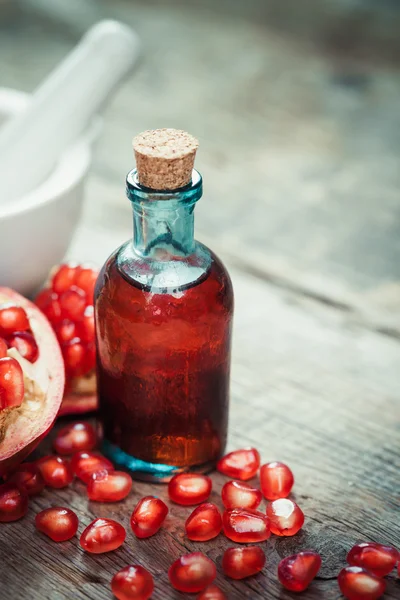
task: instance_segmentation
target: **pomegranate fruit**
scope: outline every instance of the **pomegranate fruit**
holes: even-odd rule
[[[339,587],[343,595],[349,600],[376,600],[384,594],[386,586],[386,582],[370,572],[358,566],[352,566],[344,568],[339,574],[338,579]]]
[[[235,479],[245,481],[255,476],[260,466],[260,456],[258,452],[255,448],[246,448],[231,452],[220,459],[217,464],[217,470],[223,474]]]
[[[111,584],[111,588],[114,595],[118,600],[148,600],[151,596],[154,590],[154,583],[152,575],[144,568],[139,565],[132,565],[124,568],[114,575]]]
[[[201,591],[213,582],[216,576],[216,568],[213,562],[201,552],[196,552],[182,556],[173,563],[169,569],[168,576],[173,587],[179,591],[187,593],[195,593]]]
[[[232,579],[242,579],[257,574],[263,569],[266,559],[264,552],[259,546],[249,546],[244,548],[230,548],[225,551],[222,561],[222,567],[225,574]]]
[[[64,389],[64,367],[59,345],[52,329],[46,318],[36,306],[12,290],[0,287],[0,465],[0,476],[8,473],[30,453],[51,427],[58,413]]]
[[[7,479],[8,482],[13,483],[24,493],[31,497],[41,493],[45,486],[45,482],[37,466],[33,463],[24,463],[19,465]]]
[[[182,473],[174,476],[170,481],[168,485],[168,493],[171,500],[176,503],[189,506],[199,504],[208,499],[212,489],[212,481],[208,476],[191,473]]]
[[[68,486],[73,481],[73,473],[70,465],[68,461],[61,457],[50,455],[37,460],[36,465],[40,472],[40,473],[48,487],[60,489]]]
[[[8,522],[15,521],[21,518],[26,514],[28,507],[28,496],[21,491],[15,484],[8,482],[0,486],[0,522]]]
[[[221,494],[222,501],[226,509],[241,508],[257,509],[262,500],[262,494],[259,490],[243,482],[237,481],[229,481],[222,487]]]
[[[134,510],[131,516],[130,522],[133,533],[139,538],[147,538],[157,533],[164,521],[168,513],[168,508],[162,500],[153,496],[146,496],[139,501]]]
[[[304,551],[281,560],[278,566],[278,579],[283,586],[290,591],[299,592],[306,590],[319,571],[321,566],[321,559],[320,555],[312,551]]]
[[[62,264],[54,269],[46,286],[36,297],[35,302],[47,317],[53,327],[61,347],[65,364],[66,376],[66,387],[64,399],[60,411],[60,415],[87,412],[97,409],[95,364],[94,317],[93,300],[94,288],[97,277],[98,271],[89,267],[72,264]]]
[[[349,552],[347,556],[347,562],[352,566],[358,566],[366,569],[378,577],[383,577],[387,575],[392,571],[400,557],[398,552],[394,547],[382,545],[377,543],[368,542],[355,545]]]
[[[293,486],[294,482],[293,474],[289,467],[283,463],[277,462],[271,462],[261,466],[260,473],[260,483],[262,492],[265,498],[269,500],[275,500],[281,498],[286,498],[289,494]]]
[[[302,528],[305,519],[304,514],[298,505],[293,501],[289,499],[280,499],[272,501],[268,504],[266,513],[270,520],[270,528],[272,533],[279,536],[293,536]]]
[[[223,514],[223,530],[226,537],[235,542],[240,543],[255,543],[263,541],[270,537],[270,522],[268,517],[261,512],[248,509],[232,509],[226,510]]]
[[[197,507],[191,514],[186,521],[185,526],[186,533],[188,538],[194,541],[207,541],[218,536],[222,529],[222,518],[217,506],[211,503],[204,503]]]
[[[227,600],[227,598],[223,591],[217,586],[215,585],[210,585],[212,586],[208,586],[205,590],[201,592],[197,598],[197,600]]]
[[[76,452],[71,459],[71,467],[74,474],[86,484],[89,482],[93,474],[103,471],[107,471],[109,472],[114,471],[114,466],[108,459],[99,453],[89,452]]]
[[[102,502],[117,502],[127,497],[132,487],[132,479],[129,474],[121,471],[103,471],[95,473],[91,476],[87,485],[87,494],[90,500]]]
[[[36,528],[43,533],[56,542],[61,542],[66,541],[74,537],[78,529],[79,523],[78,518],[72,510],[62,507],[52,507],[42,511],[36,515],[35,520]]]
[[[53,444],[54,449],[58,454],[65,455],[70,455],[80,451],[89,451],[95,448],[97,441],[97,437],[94,429],[92,425],[88,423],[83,423],[79,422],[68,425],[59,430]]]
[[[124,527],[116,521],[109,519],[98,518],[90,523],[83,532],[80,538],[80,545],[85,551],[98,554],[112,551],[118,548],[124,543],[126,536],[126,532]]]

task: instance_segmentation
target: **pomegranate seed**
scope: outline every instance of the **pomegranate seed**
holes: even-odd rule
[[[271,462],[261,466],[260,472],[260,481],[262,493],[266,499],[273,500],[281,498],[285,498],[289,495],[294,483],[294,478],[292,472],[288,466],[280,462]]]
[[[66,371],[69,376],[78,376],[83,374],[84,372],[85,348],[78,338],[75,338],[69,342],[63,344],[62,349],[65,365]]]
[[[73,473],[86,484],[88,483],[94,473],[105,471],[109,472],[114,471],[114,466],[108,459],[99,453],[87,452],[78,452],[71,458],[71,465]]]
[[[77,286],[73,286],[61,294],[59,298],[60,305],[63,318],[73,320],[73,321],[82,318],[85,309],[86,303],[86,297],[83,291],[76,287]]]
[[[193,505],[202,503],[207,500],[211,492],[212,486],[212,480],[207,476],[190,473],[183,473],[174,476],[170,481],[168,485],[168,493],[171,500],[176,503],[182,505]]]
[[[222,473],[230,477],[244,481],[250,479],[256,475],[260,465],[260,456],[257,450],[253,448],[247,448],[234,451],[226,455],[219,460],[217,464],[217,470]]]
[[[60,343],[66,343],[77,337],[77,328],[74,322],[73,322],[65,318],[59,325],[55,327],[55,331],[58,339]]]
[[[197,598],[197,600],[227,600],[227,598],[223,591],[218,587],[216,585],[212,585],[208,587],[202,592],[200,594]]]
[[[50,455],[38,460],[36,464],[44,480],[46,485],[52,488],[63,488],[69,485],[73,479],[73,473],[70,464],[64,458],[56,456]]]
[[[216,567],[212,561],[199,551],[182,556],[172,564],[168,572],[169,579],[173,587],[179,591],[189,593],[194,593],[202,591],[206,587],[216,578]]]
[[[133,533],[139,538],[147,538],[158,532],[168,513],[168,508],[162,500],[153,496],[146,496],[139,501],[132,514],[130,522]]]
[[[188,538],[194,541],[207,541],[218,536],[222,529],[222,520],[221,515],[217,507],[211,503],[204,503],[197,507],[191,514],[186,521],[185,526],[186,533]]]
[[[132,487],[132,479],[130,475],[124,472],[118,471],[102,471],[93,474],[90,479],[87,485],[87,492],[89,499],[102,502],[117,502],[127,497]]]
[[[223,487],[221,493],[222,501],[226,509],[239,508],[243,508],[256,509],[262,501],[262,493],[257,489],[243,482],[229,481]]]
[[[339,587],[343,595],[349,600],[376,600],[383,595],[386,587],[386,584],[384,580],[366,570],[356,566],[345,567],[339,574],[338,579]]]
[[[9,522],[17,520],[21,518],[26,514],[28,507],[28,496],[21,491],[14,483],[8,482],[0,486],[0,522]]]
[[[304,551],[281,560],[278,566],[278,577],[281,584],[290,591],[299,592],[306,590],[319,571],[321,566],[321,559],[318,553],[310,551]]]
[[[40,494],[45,486],[44,480],[37,466],[33,463],[23,463],[12,473],[8,479],[8,482],[15,484],[23,493],[32,496]]]
[[[304,523],[304,514],[298,505],[293,501],[289,499],[280,499],[272,501],[268,504],[266,513],[270,520],[270,528],[272,533],[279,536],[293,536],[301,529]]]
[[[87,300],[91,303],[93,302],[94,290],[98,275],[98,271],[90,268],[80,268],[79,272],[76,274],[75,281],[75,285],[82,290],[87,295]]]
[[[240,543],[255,543],[263,541],[270,537],[270,523],[268,517],[261,512],[249,509],[232,509],[226,510],[223,514],[223,526],[224,534],[232,541]]]
[[[17,332],[8,338],[8,343],[10,347],[16,348],[21,356],[33,364],[36,361],[39,355],[39,352],[37,344],[32,334],[28,332]]]
[[[3,338],[0,337],[0,359],[6,357],[7,355],[8,346],[6,342]]]
[[[19,406],[22,404],[24,397],[24,378],[22,369],[17,360],[11,357],[5,357],[0,359],[0,410]]]
[[[36,515],[35,520],[36,528],[43,533],[56,542],[62,542],[71,539],[77,532],[79,523],[78,518],[72,510],[62,507],[52,507],[42,511]]]
[[[62,321],[62,313],[60,303],[57,294],[50,292],[47,296],[47,302],[43,303],[43,306],[38,305],[51,323],[54,325]],[[42,303],[41,299],[37,298],[36,303],[40,302]],[[44,290],[45,293],[48,290]]]
[[[5,337],[17,331],[24,331],[29,330],[30,326],[25,310],[21,307],[17,306],[6,306],[0,309],[0,336]]]
[[[79,267],[72,265],[66,264],[62,264],[54,275],[52,281],[52,287],[53,291],[59,294],[69,290],[74,283]]]
[[[62,455],[69,455],[81,451],[90,451],[97,445],[97,437],[94,429],[90,423],[78,422],[63,427],[58,433],[53,445],[56,452]]]
[[[229,577],[235,579],[242,579],[259,573],[263,568],[266,560],[264,552],[260,547],[253,546],[242,548],[230,548],[225,551],[222,561],[222,567],[225,574]]]
[[[144,568],[139,565],[132,565],[124,568],[114,575],[111,584],[111,588],[114,595],[118,600],[148,600],[151,596],[154,590],[154,583],[152,575]]]
[[[392,547],[370,542],[356,544],[349,552],[347,556],[347,562],[352,566],[359,566],[379,577],[383,577],[387,575],[392,571],[400,557],[398,551]]]
[[[43,311],[44,308],[48,306],[52,299],[57,297],[57,295],[53,293],[51,289],[46,288],[39,292],[35,299],[35,304]]]
[[[94,338],[95,334],[94,309],[93,305],[88,305],[85,309],[84,314],[81,321],[79,321],[78,328],[78,334],[81,340],[85,342],[92,342]]]
[[[89,524],[83,532],[80,538],[80,544],[83,549],[88,552],[97,554],[112,551],[118,548],[124,543],[126,536],[126,532],[123,526],[114,520],[99,518]]]

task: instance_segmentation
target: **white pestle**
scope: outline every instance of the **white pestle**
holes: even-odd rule
[[[0,203],[21,198],[45,181],[58,159],[71,143],[84,133],[92,117],[97,113],[117,84],[131,69],[138,55],[139,41],[134,31],[126,25],[115,21],[103,21],[90,28],[80,42],[39,87],[34,93],[27,109],[5,124],[0,130]]]

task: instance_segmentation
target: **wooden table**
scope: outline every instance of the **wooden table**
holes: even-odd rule
[[[106,112],[102,137],[96,152],[81,223],[68,255],[99,263],[131,233],[130,207],[124,196],[124,176],[133,163],[129,141],[134,133],[147,128],[168,126],[184,128],[201,138],[198,166],[205,179],[205,196],[196,209],[197,237],[212,246],[224,259],[232,275],[236,296],[229,449],[253,444],[262,452],[262,461],[281,460],[292,466],[296,479],[293,497],[307,514],[304,529],[293,538],[273,538],[263,545],[268,561],[261,575],[241,582],[227,581],[220,572],[223,549],[233,545],[222,536],[207,544],[193,543],[185,538],[182,525],[191,509],[172,505],[167,524],[153,539],[137,541],[130,532],[122,549],[104,556],[83,554],[76,539],[56,546],[33,529],[34,514],[51,505],[68,505],[80,516],[80,532],[95,516],[112,517],[128,526],[130,513],[141,496],[154,493],[166,500],[166,487],[137,482],[128,500],[112,505],[89,503],[80,482],[60,491],[47,490],[31,502],[28,515],[21,521],[0,527],[0,598],[25,600],[110,600],[110,579],[117,570],[130,563],[140,563],[153,573],[156,585],[154,600],[185,598],[170,587],[166,573],[171,562],[184,553],[200,549],[217,563],[217,581],[230,600],[267,598],[285,600],[295,597],[282,589],[275,576],[279,559],[304,548],[319,550],[323,559],[322,571],[302,598],[330,600],[340,598],[336,578],[349,548],[357,541],[372,540],[400,546],[399,491],[400,276],[399,195],[399,77],[392,39],[380,45],[380,19],[398,26],[400,12],[390,3],[368,20],[370,5],[362,12],[333,9],[333,3],[306,3],[316,25],[309,36],[299,21],[285,19],[280,6],[294,9],[295,2],[267,2],[267,12],[257,3],[246,3],[246,19],[236,1],[231,15],[224,0],[213,13],[210,2],[194,5],[178,2],[118,2],[99,3],[78,15],[70,14],[68,27],[24,12],[10,17],[12,24],[0,37],[1,84],[31,90],[74,43],[78,30],[99,16],[112,14],[134,25],[144,41],[141,66],[117,94]],[[400,582],[393,573],[388,579],[386,599],[400,598]],[[212,500],[220,505],[220,492],[225,478],[214,473]],[[51,446],[48,439],[38,451],[40,455]],[[280,25],[289,22],[290,36]]]

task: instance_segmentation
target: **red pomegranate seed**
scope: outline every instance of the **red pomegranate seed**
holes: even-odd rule
[[[95,333],[94,310],[93,305],[88,305],[85,309],[84,314],[81,320],[78,324],[78,337],[85,342],[92,342],[94,338]]]
[[[93,302],[94,290],[98,275],[98,271],[90,268],[80,268],[79,272],[76,274],[75,281],[75,285],[82,290],[83,290],[87,297],[87,300],[91,303]]]
[[[9,522],[17,520],[21,518],[26,514],[28,507],[28,496],[21,491],[14,483],[8,482],[0,486],[0,522]]]
[[[17,332],[8,338],[8,342],[9,346],[17,349],[21,356],[33,364],[36,361],[39,355],[39,352],[37,344],[32,334],[28,332]]]
[[[171,500],[177,504],[190,506],[202,503],[207,500],[211,492],[212,486],[212,481],[208,476],[190,473],[184,473],[173,476],[168,485],[168,493]]]
[[[75,338],[68,342],[62,345],[62,351],[64,359],[66,371],[68,375],[73,377],[83,375],[85,370],[84,364],[85,358],[85,349],[79,338]]]
[[[278,577],[281,584],[290,591],[299,592],[306,590],[319,571],[321,566],[321,559],[318,553],[310,551],[304,551],[281,560],[278,566]]]
[[[22,369],[17,360],[11,357],[5,357],[0,359],[0,410],[19,406],[22,404],[24,397],[24,378]]]
[[[62,313],[60,303],[57,294],[52,292],[49,290],[43,290],[38,296],[35,301],[36,303],[52,324],[53,326],[58,323],[62,322]]]
[[[44,480],[37,466],[33,463],[23,463],[17,467],[17,469],[12,473],[8,479],[8,482],[15,484],[23,493],[32,496],[40,494],[45,486]]]
[[[62,314],[63,318],[72,320],[76,320],[82,318],[83,316],[86,304],[86,297],[84,292],[75,286],[73,286],[59,296],[59,300]]]
[[[43,533],[56,542],[62,542],[71,539],[77,532],[79,523],[78,518],[72,510],[62,507],[52,507],[42,511],[36,515],[35,520],[36,528]]]
[[[24,331],[29,330],[30,326],[25,310],[21,307],[17,306],[13,306],[9,305],[11,306],[6,306],[0,309],[0,336],[5,337],[12,334],[17,331]]]
[[[55,327],[55,331],[58,339],[61,344],[66,343],[72,340],[77,337],[77,328],[74,322],[73,322],[65,318],[60,324]]]
[[[250,479],[256,475],[260,465],[260,456],[257,450],[253,448],[246,448],[231,452],[220,459],[217,464],[217,470],[222,473],[230,477],[244,481]]]
[[[109,472],[114,471],[114,466],[108,459],[99,453],[87,452],[77,452],[72,458],[71,463],[71,467],[74,474],[85,483],[87,484],[93,474],[103,471],[107,471]]]
[[[304,514],[298,505],[293,501],[289,499],[280,499],[272,501],[268,504],[266,513],[270,520],[270,528],[272,533],[279,536],[293,536],[301,529],[304,523]]]
[[[132,479],[130,475],[124,472],[118,471],[102,471],[93,474],[90,479],[87,485],[87,492],[89,499],[101,502],[117,502],[127,497],[132,487]]]
[[[263,541],[270,537],[270,523],[268,517],[261,512],[249,509],[230,509],[223,512],[223,526],[224,534],[232,541],[240,543],[255,543]]]
[[[132,514],[130,522],[133,533],[139,538],[147,538],[157,533],[164,521],[168,513],[168,508],[162,500],[153,496],[146,496],[139,501]]]
[[[202,592],[200,594],[197,598],[197,600],[227,600],[227,598],[223,591],[218,587],[216,585],[212,585],[208,587]]]
[[[383,577],[387,575],[392,571],[400,557],[398,551],[393,547],[370,542],[356,544],[349,552],[347,556],[347,562],[352,566],[359,566],[369,571],[379,577]]]
[[[271,462],[261,466],[260,472],[260,481],[262,493],[266,499],[273,500],[281,498],[285,498],[289,495],[294,483],[294,478],[292,472],[288,466],[280,462]]]
[[[7,356],[8,346],[5,340],[4,339],[0,337],[0,359],[5,357]]]
[[[211,503],[203,503],[193,511],[186,521],[185,526],[186,533],[188,538],[194,541],[207,541],[218,536],[222,529],[222,520],[221,515],[217,507]]]
[[[96,433],[93,427],[90,423],[78,422],[67,425],[58,432],[53,445],[56,452],[62,455],[69,455],[81,451],[90,451],[97,445],[97,438]]]
[[[60,294],[64,292],[69,290],[74,283],[76,278],[79,267],[72,265],[66,264],[62,264],[54,275],[52,281],[52,288],[56,293]]]
[[[173,563],[169,569],[168,574],[172,586],[179,591],[189,593],[195,593],[201,591],[213,582],[216,576],[216,567],[212,561],[199,551],[182,556]]]
[[[222,561],[222,567],[225,574],[229,577],[235,579],[242,579],[259,573],[263,568],[266,560],[264,552],[260,547],[254,546],[249,546],[244,548],[230,548],[225,551]]]
[[[262,494],[259,490],[243,482],[229,481],[223,487],[221,493],[222,501],[226,509],[239,508],[257,509],[262,499]]]
[[[384,594],[386,586],[386,582],[370,572],[357,566],[351,566],[345,568],[339,573],[338,580],[339,587],[343,595],[349,600],[376,600]]]
[[[118,548],[124,543],[126,536],[126,532],[123,526],[114,520],[99,518],[89,524],[83,532],[80,538],[80,544],[83,549],[88,552],[97,554],[112,551]]]
[[[124,568],[114,575],[111,584],[112,593],[119,600],[148,600],[151,596],[154,590],[154,583],[152,575],[144,568],[139,565],[131,565]]]
[[[68,461],[61,457],[50,455],[42,458],[37,461],[36,464],[44,480],[46,485],[52,488],[63,488],[69,485],[73,479],[73,475],[71,467]]]

